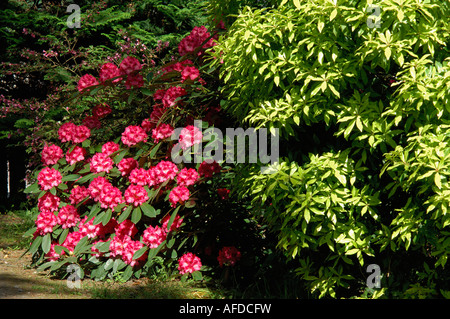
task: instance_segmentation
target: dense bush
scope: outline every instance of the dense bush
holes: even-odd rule
[[[361,296],[418,298],[448,296],[450,288],[447,259],[450,251],[449,183],[449,149],[447,128],[450,120],[449,5],[441,1],[385,0],[374,3],[370,1],[311,1],[283,0],[271,8],[244,8],[215,48],[215,64],[222,63],[221,78],[224,82],[222,107],[245,125],[279,131],[281,137],[280,160],[273,168],[274,174],[261,174],[259,165],[242,165],[238,167],[236,189],[243,196],[251,199],[256,217],[261,215],[278,237],[278,246],[289,259],[297,261],[297,273],[314,296],[322,297]],[[368,264],[379,264],[382,274],[382,289],[374,290],[366,287]]]

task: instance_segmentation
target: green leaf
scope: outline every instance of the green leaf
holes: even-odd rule
[[[299,0],[293,0],[293,2],[296,8],[299,10],[301,9],[301,5]]]
[[[69,232],[69,228],[65,228],[67,229],[64,229],[60,235],[58,242],[61,246],[63,244]]]
[[[142,256],[144,255],[144,253],[149,249],[147,248],[149,247],[145,246],[143,247],[134,253],[133,257],[132,258],[133,260],[137,260],[138,259]]]
[[[30,247],[29,252],[33,255],[41,245],[42,243],[43,238],[42,236],[38,236],[33,242]]]
[[[36,193],[40,191],[40,189],[38,183],[36,183],[38,182],[34,183],[27,187],[24,191],[24,193],[28,194],[29,193]]]
[[[123,221],[127,219],[131,212],[133,207],[132,206],[128,206],[120,215],[118,219],[117,220],[117,221],[119,224],[123,222]]]
[[[179,205],[174,211],[171,216],[168,222],[167,227],[167,231],[169,231],[174,220],[180,207]]]
[[[202,273],[199,271],[195,271],[191,273],[193,274],[192,275],[194,280],[198,280],[199,281],[203,279],[202,277]]]
[[[80,175],[76,174],[73,174],[69,175],[62,177],[62,181],[64,182],[69,181],[74,181],[78,179],[79,177],[80,179]]]
[[[441,183],[441,177],[439,173],[436,173],[434,177],[434,181],[436,186],[437,186],[440,190],[442,186]]]
[[[107,225],[110,220],[111,220],[112,216],[112,211],[113,210],[109,209],[105,212],[105,214],[101,222],[103,226]]]
[[[157,213],[154,207],[146,202],[144,202],[140,207],[145,216],[152,218],[153,218],[157,216]]]
[[[50,251],[51,243],[51,235],[52,234],[48,233],[43,237],[42,243],[42,247],[43,251],[45,254],[49,252]]]
[[[140,220],[142,216],[142,213],[140,207],[135,207],[137,208],[134,208],[131,218],[131,221],[135,224],[137,224]]]

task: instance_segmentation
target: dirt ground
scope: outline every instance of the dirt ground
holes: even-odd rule
[[[30,256],[27,254],[21,257],[25,250],[7,250],[0,250],[0,299],[61,299],[86,298],[86,296],[73,289],[69,289],[64,280],[55,280],[48,277],[43,274],[39,274],[36,270],[27,268],[30,263]]]

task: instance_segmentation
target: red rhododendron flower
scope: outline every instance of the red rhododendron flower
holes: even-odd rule
[[[228,266],[234,266],[236,262],[240,260],[241,256],[240,252],[236,247],[233,246],[229,247],[223,247],[219,252],[217,259],[221,268],[223,265]]]
[[[162,100],[164,107],[170,107],[176,105],[175,100],[178,98],[183,96],[187,94],[186,90],[184,88],[176,86],[172,86],[166,90],[165,94]]]
[[[114,230],[116,234],[116,236],[128,236],[132,238],[137,232],[138,231],[135,224],[130,220],[128,218],[121,223],[116,226]]]
[[[80,217],[75,207],[71,205],[66,205],[60,209],[57,218],[57,223],[62,226],[63,229],[73,227],[80,221]]]
[[[93,116],[87,116],[83,119],[82,124],[85,126],[92,130],[92,129],[96,129],[101,128],[101,123],[97,117]]]
[[[99,84],[95,77],[89,74],[86,74],[82,76],[79,81],[77,87],[80,92],[84,90],[85,88]]]
[[[149,133],[154,127],[155,129],[156,124],[154,123],[149,119],[144,119],[141,124],[141,127],[146,131],[144,132]]]
[[[143,86],[144,84],[144,80],[142,75],[140,74],[129,74],[125,82],[125,88],[127,89],[131,89],[132,87],[139,88]]]
[[[42,152],[41,153],[41,160],[43,164],[47,166],[49,165],[53,165],[57,163],[59,159],[61,159],[63,155],[63,150],[58,146],[53,144],[49,146],[45,145]]]
[[[184,186],[186,187],[194,184],[198,180],[199,176],[196,170],[192,168],[183,168],[179,173],[177,177],[177,184],[180,186]]]
[[[106,63],[102,65],[100,70],[99,73],[100,82],[105,82],[105,81],[121,75],[117,66],[112,63]],[[122,79],[118,78],[112,81],[115,83],[118,82]]]
[[[73,252],[75,247],[84,236],[78,231],[74,232],[72,232],[68,234],[62,246]]]
[[[73,188],[72,187],[71,193],[69,197],[70,203],[73,205],[75,205],[81,202],[87,197],[89,196],[89,192],[87,188],[84,186],[77,186]]]
[[[138,185],[143,186],[147,184],[148,174],[147,170],[146,170],[142,168],[136,168],[132,170],[129,176],[129,180],[131,184],[132,183]]]
[[[153,173],[157,174],[156,175],[156,179],[158,183],[162,183],[168,180],[174,179],[176,175],[178,172],[178,167],[173,162],[167,161],[160,161],[153,169]]]
[[[115,152],[116,152],[120,149],[120,145],[114,142],[110,141],[104,144],[103,143],[102,149],[102,153],[107,155],[111,155]]]
[[[168,224],[171,216],[169,214],[162,219],[162,224],[163,230],[167,231],[168,232],[177,230],[181,225],[183,221],[183,217],[182,219],[179,215],[176,215],[170,227],[170,229],[168,229]]]
[[[221,188],[217,189],[217,192],[219,196],[222,200],[225,200],[229,198],[229,196],[230,190],[225,188]]]
[[[133,185],[133,184],[128,186],[128,187],[125,191],[124,196],[126,203],[131,204],[136,207],[141,205],[149,199],[147,192],[144,188],[143,186],[137,185]]]
[[[153,95],[153,99],[156,100],[162,100],[166,92],[166,90],[164,89],[158,89]]]
[[[66,161],[70,164],[68,165],[72,165],[80,161],[83,161],[85,158],[86,153],[87,153],[85,149],[81,147],[77,146],[75,146],[72,151],[68,150],[66,153]]]
[[[102,224],[101,223],[96,225],[93,224],[95,218],[93,216],[88,222],[87,220],[87,216],[81,220],[79,227],[79,230],[80,234],[84,237],[95,238],[99,235],[101,228]]]
[[[183,82],[187,79],[194,80],[200,76],[200,72],[199,71],[196,67],[192,66],[188,66],[183,69],[181,73],[182,82]]]
[[[90,197],[96,201],[100,200],[100,196],[102,189],[108,185],[111,185],[109,181],[105,178],[101,176],[97,176],[99,177],[94,178],[88,187]]]
[[[152,131],[152,139],[153,137],[155,143],[159,143],[158,142],[167,138],[171,136],[174,130],[172,126],[168,124],[164,123],[163,123],[159,125],[154,129]]]
[[[78,125],[80,126],[77,126],[72,137],[72,141],[75,143],[81,143],[90,137],[90,130],[87,126],[83,125]]]
[[[122,259],[124,262],[132,267],[136,266],[138,264],[142,261],[146,259],[146,254],[145,254],[136,260],[133,259],[133,255],[140,249],[144,246],[140,241],[136,241],[130,240],[129,242],[128,240],[124,246],[124,250],[122,254]]]
[[[133,158],[125,158],[121,160],[117,166],[120,171],[122,176],[125,176],[130,174],[132,170],[138,167],[138,161]]]
[[[195,144],[197,144],[201,142],[203,137],[203,135],[201,131],[196,127],[192,125],[187,126],[181,130],[179,138],[179,142],[182,148],[185,149]]]
[[[52,168],[46,167],[42,169],[38,175],[38,183],[42,191],[43,190],[48,190],[59,185],[62,181],[62,177],[61,173],[57,170]]]
[[[62,124],[58,131],[58,135],[61,142],[65,142],[72,141],[73,137],[77,127],[76,125],[70,122],[68,122],[63,124]]]
[[[38,199],[38,208],[40,212],[53,212],[58,210],[60,199],[58,196],[54,195],[49,192],[46,192],[45,194]]]
[[[213,174],[218,173],[220,172],[221,168],[221,166],[215,161],[211,162],[213,163],[208,163],[205,159],[200,165],[198,171],[201,177],[206,177],[208,178],[213,176]]]
[[[207,40],[211,36],[206,27],[204,25],[199,27],[194,27],[190,34],[181,40],[179,44],[178,49],[180,56],[182,56],[189,53],[193,53],[195,49],[201,46],[203,42]],[[214,39],[210,38],[203,46],[203,48],[207,48],[211,47],[215,45]],[[200,55],[203,53],[200,51],[196,54]]]
[[[103,103],[104,104],[99,104],[94,107],[92,111],[94,118],[100,119],[106,116],[111,113],[112,113],[112,111],[111,107],[107,104]]]
[[[200,270],[202,266],[200,258],[195,255],[192,253],[186,253],[179,258],[178,263],[179,261],[178,269],[180,273],[180,274],[191,273]]]
[[[57,261],[61,256],[65,254],[65,253],[62,249],[61,254],[56,253],[55,249],[54,249],[56,245],[59,245],[56,243],[52,243],[49,251],[45,256],[50,261]]]
[[[170,202],[172,207],[176,207],[176,204],[179,203],[181,204],[188,200],[190,195],[189,189],[183,186],[175,186],[171,191],[169,195],[169,200]]]
[[[180,62],[177,62],[173,64],[167,66],[161,69],[164,75],[165,74],[174,71],[182,72],[186,66],[187,67],[189,65],[193,65],[193,63],[191,60],[187,59]]]
[[[150,248],[156,248],[166,239],[167,235],[167,233],[161,227],[157,226],[153,227],[154,226],[149,226],[143,233],[143,237],[142,239],[145,244]]]
[[[108,173],[113,167],[114,162],[113,161],[107,154],[101,153],[97,153],[91,158],[90,165],[90,171],[94,173],[99,173],[104,171]]]
[[[133,72],[133,71],[137,71],[142,69],[142,67],[138,59],[130,56],[129,56],[125,58],[124,58],[120,64],[119,66],[121,74],[129,74]]]
[[[122,203],[123,203],[123,199],[121,191],[116,187],[115,187],[110,184],[106,184],[102,189],[100,193],[99,200],[100,204],[101,202],[101,207],[106,209],[108,208],[113,209],[118,205]]]
[[[35,222],[37,229],[38,233],[42,236],[53,231],[53,227],[57,224],[57,217],[51,212],[41,212],[37,217],[36,221]]]
[[[121,139],[124,144],[130,146],[132,146],[140,142],[145,141],[146,141],[148,137],[145,131],[142,127],[138,126],[134,126],[132,125],[127,127],[126,127],[125,131],[122,133],[122,137]]]

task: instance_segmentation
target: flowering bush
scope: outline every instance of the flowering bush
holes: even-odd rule
[[[55,129],[53,135],[54,142],[45,144],[41,153],[43,168],[37,172],[37,182],[28,187],[26,192],[38,194],[38,213],[35,227],[28,232],[34,236],[30,248],[34,262],[41,269],[57,270],[67,263],[78,263],[84,269],[84,275],[99,279],[109,277],[120,272],[124,280],[144,274],[152,267],[153,259],[158,255],[163,256],[172,264],[178,263],[179,274],[185,278],[190,274],[197,279],[203,278],[198,271],[202,268],[202,261],[184,244],[198,241],[194,227],[187,222],[195,212],[196,201],[202,200],[193,195],[208,181],[221,172],[222,167],[218,162],[201,159],[200,163],[185,163],[175,164],[170,157],[173,146],[179,143],[184,150],[202,143],[203,135],[201,129],[191,124],[194,118],[201,119],[206,115],[206,107],[198,107],[193,92],[207,92],[207,83],[200,75],[199,69],[193,62],[186,60],[162,66],[160,72],[152,65],[146,65],[133,56],[126,56],[119,65],[107,61],[99,67],[99,80],[93,75],[85,74],[78,80],[78,91],[73,97],[73,101],[96,98],[90,115],[84,115],[81,125],[74,119],[68,118]],[[210,35],[204,27],[194,30],[180,46],[185,48],[183,54],[194,53],[186,47],[194,48]],[[133,105],[135,99],[142,113],[130,112],[126,105]],[[178,141],[172,137],[176,126],[182,126]],[[124,109],[118,108],[121,97],[127,100]],[[145,72],[159,75],[150,80]],[[214,43],[210,41],[203,48],[211,47]],[[118,120],[122,114],[128,119],[122,121]],[[202,128],[207,128],[207,122],[202,122]],[[142,105],[148,105],[148,109],[143,109]],[[204,50],[199,48],[195,55]]]

